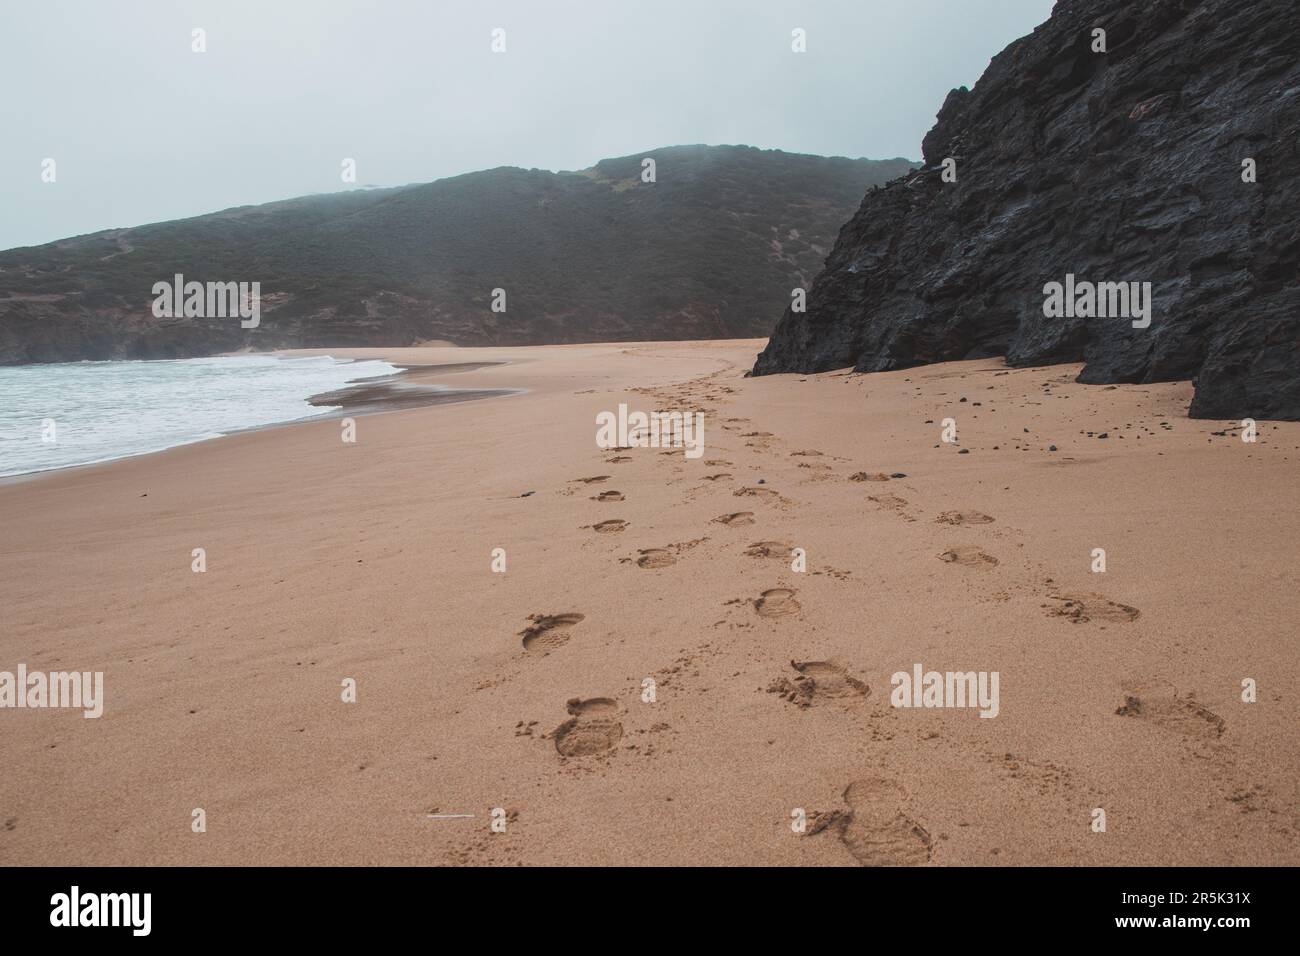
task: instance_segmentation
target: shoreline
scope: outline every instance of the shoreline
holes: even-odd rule
[[[167,452],[171,450],[251,432],[288,427],[355,415],[368,416],[415,408],[478,401],[527,393],[525,389],[459,389],[428,384],[428,379],[510,363],[505,362],[469,363],[448,363],[429,365],[405,365],[390,361],[399,370],[394,374],[379,378],[356,379],[335,390],[313,394],[303,399],[307,404],[323,410],[298,418],[234,429],[153,449],[68,465],[0,476],[0,485],[34,480],[44,476],[103,466]],[[296,350],[276,350],[263,353],[226,353],[212,358],[239,357],[255,354],[292,359]],[[349,358],[339,364],[352,364],[361,359]]]

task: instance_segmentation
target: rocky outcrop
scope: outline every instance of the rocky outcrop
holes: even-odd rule
[[[896,369],[945,360],[1003,355],[1013,367],[1082,361],[1084,383],[1129,383],[1196,379],[1193,417],[1300,419],[1300,14],[1292,0],[1060,0],[1048,21],[995,57],[973,90],[953,90],[923,143],[924,167],[867,195],[808,292],[806,312],[785,311],[754,373]],[[1069,274],[1079,283],[1150,283],[1150,325],[1136,328],[1129,315],[1088,315],[1088,307],[1047,316],[1048,283],[1066,284]]]
[[[401,346],[439,339],[463,346],[764,336],[771,330],[770,302],[814,276],[840,227],[870,185],[883,183],[915,167],[908,161],[831,158],[739,147],[684,146],[607,160],[579,173],[500,168],[397,189],[363,190],[303,198],[0,252],[0,363],[196,356],[247,348]],[[190,283],[260,283],[260,325],[244,330],[238,318],[202,314],[157,317],[152,310],[154,283],[171,283],[178,272]],[[654,182],[643,180],[643,159],[655,160]]]

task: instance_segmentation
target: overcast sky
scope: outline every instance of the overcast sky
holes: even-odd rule
[[[950,87],[975,83],[993,55],[1049,17],[1053,0],[469,0],[43,0],[0,3],[0,249],[346,187],[340,178],[342,159],[355,158],[358,184],[399,185],[503,165],[580,170],[601,159],[682,143],[738,144],[830,155],[920,158],[920,142]],[[791,52],[791,30],[806,30],[807,53]],[[493,28],[505,29],[505,53],[491,52]],[[206,30],[206,53],[192,52],[194,28]],[[54,159],[55,182],[41,181],[45,159]]]

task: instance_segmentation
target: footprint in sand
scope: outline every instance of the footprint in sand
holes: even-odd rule
[[[827,830],[835,833],[852,856],[863,866],[919,866],[931,861],[932,840],[928,831],[904,812],[906,793],[894,782],[880,778],[868,778],[851,782],[842,795],[848,809],[819,815],[807,831],[810,836]]]
[[[984,552],[976,546],[963,545],[952,547],[940,554],[940,559],[946,562],[968,567],[989,568],[996,566],[999,562],[996,558]]]
[[[754,524],[753,512],[737,512],[716,517],[711,521],[731,527],[750,525]]]
[[[633,561],[640,567],[650,569],[662,568],[670,566],[676,563],[679,556],[703,543],[709,539],[705,537],[668,544],[661,548],[638,549],[637,558],[619,558],[621,564]]]
[[[876,504],[881,510],[893,512],[909,521],[917,520],[905,512],[908,501],[896,495],[886,493],[886,494],[868,496],[868,500]]]
[[[590,528],[598,533],[616,533],[621,532],[628,526],[627,522],[621,519],[609,519],[611,520],[602,521],[590,526],[583,526]]]
[[[850,702],[866,698],[870,692],[868,685],[848,674],[844,668],[832,662],[822,661],[797,662],[792,660],[789,665],[799,674],[793,678],[781,677],[771,683],[766,690],[770,693],[777,693],[783,698],[804,709],[832,700]]]
[[[570,639],[569,629],[584,620],[584,614],[572,612],[554,615],[533,614],[527,619],[534,623],[519,633],[524,648],[529,651],[545,652],[560,647]]]
[[[734,463],[726,460],[713,459],[711,460],[707,460],[703,463],[708,467],[725,467],[730,466]]]
[[[609,490],[600,493],[596,496],[592,496],[590,500],[605,502],[609,502],[624,501],[624,496],[621,492],[613,490]]]
[[[741,437],[750,438],[756,437],[759,438],[764,438],[771,437],[772,433],[764,431],[755,431],[747,433],[743,433]]]
[[[936,522],[953,525],[974,525],[991,523],[996,520],[992,517],[977,511],[947,511],[937,515]]]
[[[1093,621],[1108,623],[1125,623],[1133,621],[1140,615],[1140,611],[1136,608],[1109,600],[1102,595],[1094,593],[1074,594],[1051,595],[1052,599],[1062,603],[1057,607],[1050,608],[1049,616],[1065,618],[1076,624],[1087,623]]]
[[[571,483],[582,483],[587,484],[603,482],[609,479],[612,476],[606,475],[597,475],[599,476],[571,479]]]
[[[707,475],[703,476],[704,480],[711,481],[715,481],[723,479],[729,479],[734,478],[732,474],[723,472],[711,475]]]
[[[1226,723],[1224,719],[1201,705],[1189,696],[1179,696],[1172,685],[1162,680],[1143,680],[1124,684],[1125,702],[1114,712],[1119,716],[1136,718],[1188,737],[1205,740],[1218,738],[1226,731]]]
[[[886,482],[891,480],[889,475],[884,473],[875,473],[857,472],[850,476],[849,480],[856,482],[862,482],[866,481],[877,482]]]
[[[752,544],[745,550],[745,554],[752,557],[785,559],[792,553],[792,546],[782,542],[764,541]]]
[[[771,489],[758,487],[745,486],[733,492],[733,496],[770,497],[777,497],[777,492]]]
[[[632,460],[631,456],[616,456],[606,459],[605,458],[606,463],[624,463]]]
[[[668,567],[676,563],[676,558],[671,551],[665,549],[652,548],[638,550],[639,556],[636,560],[636,564],[642,568],[652,569]]]
[[[778,618],[801,611],[801,606],[794,598],[796,591],[789,589],[778,588],[765,591],[753,602],[755,609],[760,616],[768,618]]]
[[[567,701],[566,708],[572,716],[552,732],[556,750],[562,755],[568,757],[595,755],[611,750],[622,737],[623,729],[618,717],[620,708],[615,700],[607,698],[595,698],[585,699],[574,698]]]
[[[816,450],[801,450],[789,453],[793,457],[821,457],[825,454]]]

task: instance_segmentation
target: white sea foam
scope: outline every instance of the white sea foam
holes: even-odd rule
[[[0,477],[105,461],[165,449],[236,431],[303,419],[324,413],[329,409],[308,405],[308,397],[338,389],[352,381],[393,375],[398,368],[381,361],[346,362],[327,357],[291,358],[253,355],[182,360],[89,362],[0,367]]]

